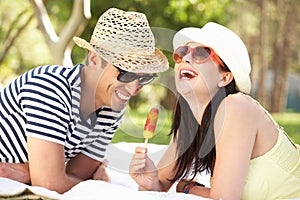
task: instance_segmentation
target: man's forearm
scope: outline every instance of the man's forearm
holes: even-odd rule
[[[62,194],[66,192],[76,185],[82,181],[82,180],[76,177],[68,175],[64,173],[65,174],[42,175],[38,177],[32,177],[31,182],[32,180],[32,186],[37,186],[46,188],[50,190],[55,191]]]
[[[88,157],[83,154],[80,153],[75,157],[68,161],[66,165],[66,173],[72,176],[74,176],[84,180],[91,179],[92,179],[93,175],[101,163],[101,162],[95,160]]]
[[[29,165],[26,163],[8,163],[0,162],[0,177],[8,178],[20,182],[28,184],[31,182],[30,180]]]

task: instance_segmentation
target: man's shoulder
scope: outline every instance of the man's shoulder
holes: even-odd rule
[[[62,88],[64,84],[67,88],[70,85],[75,85],[80,79],[80,70],[82,66],[80,65],[76,65],[73,67],[67,67],[56,65],[44,65],[32,69],[32,70],[28,71],[28,73],[23,75],[25,76],[29,83],[31,80],[35,80],[32,82],[39,82],[39,81],[50,84],[51,85],[60,85]]]
[[[31,72],[32,75],[39,75],[44,74],[58,76],[59,78],[59,75],[68,79],[73,78],[79,75],[82,67],[83,66],[79,64],[72,67],[69,67],[57,65],[43,65],[32,69]]]

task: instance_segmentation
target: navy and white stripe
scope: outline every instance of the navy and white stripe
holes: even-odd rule
[[[71,68],[59,66],[50,65],[35,68],[22,75],[0,92],[0,162],[20,163],[24,163],[28,161],[26,138],[29,136],[38,138],[64,145],[66,161],[72,158],[81,152],[90,157],[100,161],[104,158],[106,149],[121,121],[124,111],[118,113],[107,107],[100,108],[87,122],[82,116],[80,112],[80,101],[81,85],[80,72],[83,65],[77,65]]]

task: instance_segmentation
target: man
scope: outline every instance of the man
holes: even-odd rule
[[[87,57],[86,66],[79,64],[69,68],[54,65],[37,67],[23,74],[4,89],[0,94],[0,176],[43,187],[62,193],[68,190],[82,180],[91,179],[109,180],[105,171],[106,161],[103,160],[106,149],[121,121],[125,107],[131,97],[135,95],[142,87],[155,79],[157,73],[168,69],[168,60],[155,46],[154,38],[145,15],[137,12],[126,12],[112,7],[104,13],[99,19],[89,43],[77,37],[73,38],[76,44],[89,50]]]

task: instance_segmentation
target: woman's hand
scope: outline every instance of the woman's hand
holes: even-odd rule
[[[131,177],[135,180],[138,185],[140,190],[149,190],[160,191],[160,187],[157,170],[153,162],[147,155],[147,148],[137,147],[130,163],[129,169],[129,173]]]
[[[100,180],[105,181],[110,183],[111,181],[111,177],[107,174],[106,169],[108,165],[108,160],[104,160],[98,167],[96,171],[94,173],[92,178],[94,179],[92,180]]]

